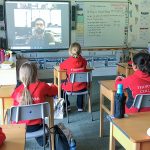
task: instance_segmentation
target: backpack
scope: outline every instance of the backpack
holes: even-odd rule
[[[59,125],[53,125],[55,126],[49,129],[51,129],[55,130],[50,133],[53,134],[54,134],[54,144],[55,150],[70,150],[70,147],[67,139],[65,135],[62,130],[57,126]]]

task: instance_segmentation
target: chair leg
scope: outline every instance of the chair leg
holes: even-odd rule
[[[83,110],[86,110],[86,107],[87,95],[84,95],[83,102]]]
[[[65,96],[66,109],[67,121],[69,124],[69,119],[68,108],[67,110],[68,104],[66,98],[66,93]]]
[[[91,101],[90,94],[89,95],[90,104],[91,116],[93,122],[93,118],[92,109],[92,105]]]
[[[45,132],[45,120],[43,118],[43,128],[44,132],[43,139],[43,149],[45,150],[45,142],[46,144],[45,137],[46,139]]]

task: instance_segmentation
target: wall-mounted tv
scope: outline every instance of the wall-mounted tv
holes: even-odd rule
[[[7,47],[15,51],[19,50],[24,51],[46,51],[59,50],[68,49],[68,48],[70,44],[70,2],[68,1],[22,1],[6,0],[5,3],[5,15],[6,27]]]

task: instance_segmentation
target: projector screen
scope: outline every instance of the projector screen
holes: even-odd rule
[[[41,51],[64,50],[69,48],[70,42],[70,2],[46,1],[39,2],[37,1],[5,1],[5,10],[6,26],[7,45],[9,49],[13,50],[34,51]]]

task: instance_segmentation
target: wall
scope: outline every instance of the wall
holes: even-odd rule
[[[87,47],[88,48],[84,48],[83,52],[83,56],[87,59],[90,65],[90,66],[94,68],[93,75],[94,76],[116,75],[116,63],[120,61],[120,55],[121,57],[124,53],[128,53],[128,51],[122,51],[121,49],[116,51],[115,50],[111,50],[107,51],[102,48],[101,51],[93,50],[92,46],[91,48]],[[19,58],[23,57],[27,58],[31,61],[37,62],[39,67],[39,77],[43,79],[51,78],[53,75],[53,66],[57,65],[64,59],[68,57],[68,52],[67,50],[65,51],[52,52],[32,53],[25,53],[21,52],[17,53],[17,57]],[[80,24],[75,24],[75,30],[71,30],[71,42],[77,41],[81,43],[79,33],[81,32],[78,32],[79,27],[78,25]],[[76,0],[78,1],[71,0],[71,5],[75,5],[79,2],[81,2],[81,0]],[[0,30],[0,37],[5,37],[5,32],[2,30]],[[4,28],[4,21],[0,21],[0,27]],[[116,0],[114,1],[123,2],[127,0],[125,0]],[[90,3],[90,0],[82,0],[82,2],[87,1],[85,2],[89,1]],[[3,0],[0,0],[0,4],[3,4]],[[110,0],[110,2],[113,1],[115,0]],[[101,0],[97,0],[99,1]]]

